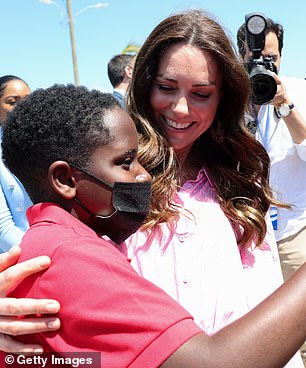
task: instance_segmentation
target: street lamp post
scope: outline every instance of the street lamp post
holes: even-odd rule
[[[61,12],[61,16],[64,16],[65,12],[67,16],[68,25],[69,23],[70,39],[73,65],[74,81],[75,85],[78,86],[79,84],[78,66],[77,61],[76,45],[75,41],[74,30],[74,23],[71,5],[71,0],[66,0],[66,12],[62,9],[62,7],[58,5],[56,1],[52,0],[39,0],[39,2],[49,5],[51,4],[56,6]],[[106,7],[109,5],[106,3],[102,3],[100,2],[95,4],[87,6],[75,14],[75,17],[81,14],[91,8],[101,8]]]

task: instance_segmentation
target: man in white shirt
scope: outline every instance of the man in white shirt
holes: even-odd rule
[[[261,52],[262,58],[271,58],[278,72],[272,74],[276,82],[276,92],[274,97],[268,104],[258,105],[253,104],[253,120],[256,131],[255,136],[266,148],[271,160],[270,183],[277,199],[291,205],[291,209],[277,208],[273,218],[275,226],[275,232],[283,273],[285,280],[306,261],[306,120],[306,81],[302,79],[279,77],[283,43],[283,27],[267,18],[266,20],[265,41],[264,47]],[[252,54],[246,41],[246,28],[244,23],[239,29],[237,35],[237,43],[240,55],[244,62],[249,63]],[[303,358],[306,367],[306,355],[304,349]]]

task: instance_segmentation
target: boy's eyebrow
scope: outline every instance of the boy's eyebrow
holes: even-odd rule
[[[126,151],[122,154],[127,155],[135,155],[137,153],[137,149],[130,149]]]

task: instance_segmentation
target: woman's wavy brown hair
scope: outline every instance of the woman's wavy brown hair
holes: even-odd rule
[[[214,183],[216,194],[222,209],[235,227],[238,244],[245,245],[253,238],[258,246],[262,243],[267,231],[265,217],[271,203],[275,203],[268,182],[270,160],[265,150],[245,128],[244,117],[249,104],[250,88],[248,76],[236,53],[232,43],[221,26],[210,16],[199,10],[193,10],[168,17],[157,26],[148,37],[137,55],[127,99],[127,108],[137,127],[140,137],[139,161],[149,171],[153,178],[151,211],[143,228],[149,228],[161,222],[166,222],[174,224],[179,215],[179,210],[173,203],[173,197],[179,186],[179,165],[172,147],[169,144],[154,116],[150,103],[151,90],[160,59],[168,48],[178,43],[192,45],[211,54],[218,64],[222,77],[222,96],[212,127],[201,136],[194,145],[192,153],[195,159],[200,160]],[[219,120],[224,138],[223,143],[216,143],[210,134],[217,124]]]

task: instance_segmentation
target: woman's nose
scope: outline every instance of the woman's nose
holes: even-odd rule
[[[180,114],[186,115],[189,114],[189,108],[187,99],[185,96],[181,96],[181,97],[176,100],[178,101],[176,101],[172,104],[172,108],[175,113]]]

